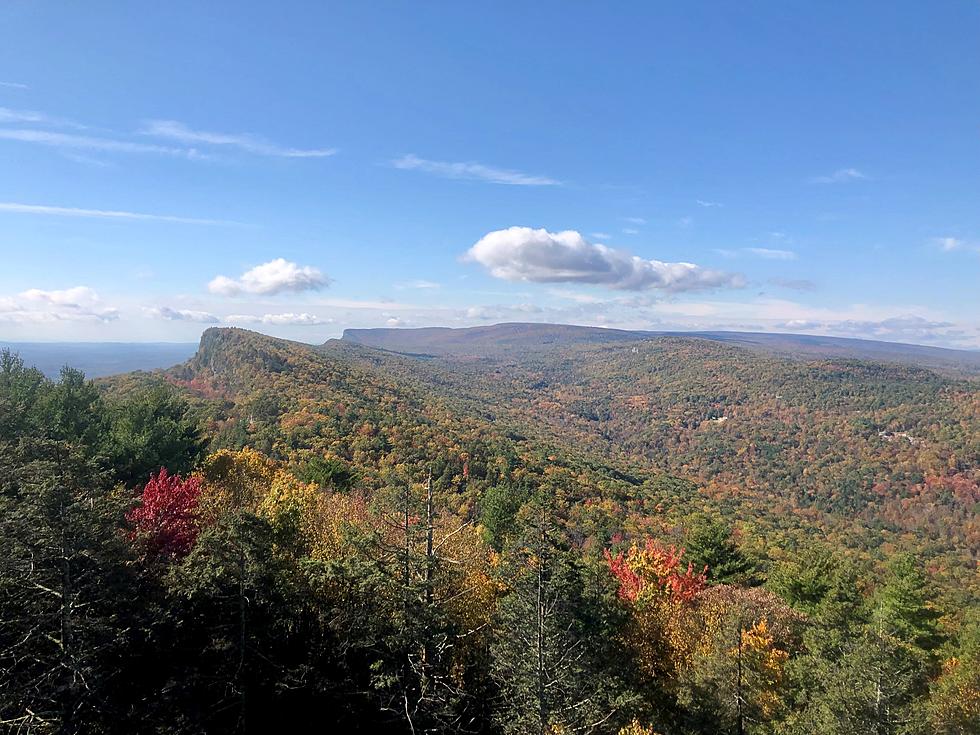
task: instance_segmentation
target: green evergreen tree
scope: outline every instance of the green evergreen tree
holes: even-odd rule
[[[945,639],[938,623],[941,613],[935,605],[928,582],[919,564],[911,555],[903,554],[893,559],[888,568],[888,578],[875,597],[876,613],[882,626],[888,634],[918,649],[934,661],[934,654]]]
[[[704,516],[698,516],[687,532],[685,540],[685,555],[697,571],[707,567],[708,580],[715,584],[748,584],[754,582],[757,571],[755,565],[739,548],[733,539],[731,527],[720,519]]]
[[[516,735],[542,735],[554,731],[593,732],[614,717],[616,707],[608,690],[604,665],[596,658],[596,649],[588,623],[591,618],[583,592],[582,574],[563,539],[548,500],[540,496],[530,502],[520,514],[521,535],[508,547],[502,577],[511,589],[500,602],[497,624],[498,634],[492,649],[492,673],[500,689],[500,696],[495,718],[498,727],[505,733]]]
[[[55,386],[43,382],[20,364],[5,358],[0,381],[0,402],[18,404],[27,418],[7,433],[0,451],[4,475],[0,512],[0,720],[19,731],[98,732],[122,717],[119,693],[130,684],[123,680],[124,654],[139,633],[138,602],[130,599],[134,589],[128,548],[121,530],[128,499],[112,490],[101,452],[104,422],[99,395],[78,371],[65,370]]]
[[[185,474],[193,469],[203,450],[203,444],[198,430],[190,418],[187,403],[166,384],[159,383],[144,387],[112,402],[109,407],[110,423],[108,441],[117,478],[129,487],[146,482],[151,474],[165,467],[173,474]]]

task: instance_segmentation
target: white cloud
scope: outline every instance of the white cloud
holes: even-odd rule
[[[396,317],[391,317],[386,320],[386,325],[390,328],[395,328],[402,327],[407,325],[406,321],[400,318]]]
[[[279,326],[314,326],[332,323],[333,319],[322,319],[314,315],[306,313],[290,313],[251,315],[234,314],[226,316],[225,321],[232,323],[252,323]]]
[[[429,290],[441,288],[441,284],[428,280],[421,279],[412,281],[394,284],[397,289],[408,289]]]
[[[62,290],[43,290],[34,288],[23,292],[21,296],[30,301],[46,302],[53,305],[80,308],[96,304],[99,300],[99,296],[93,289],[83,286],[79,286]]]
[[[26,84],[14,82],[0,81],[0,87],[26,90],[30,87]]]
[[[499,184],[529,186],[560,186],[561,182],[549,177],[528,174],[518,171],[497,168],[474,162],[445,162],[423,159],[411,154],[390,162],[396,168],[406,170],[416,170],[446,178],[478,180]]]
[[[944,252],[962,251],[963,250],[980,253],[980,242],[974,241],[969,241],[953,237],[940,237],[932,239],[932,243],[937,247]]]
[[[23,122],[33,122],[37,123],[46,122],[48,118],[43,113],[27,110],[16,110],[4,107],[0,107],[0,123]]]
[[[868,179],[869,176],[854,168],[841,168],[829,175],[817,176],[811,178],[809,183],[822,184],[845,183],[860,180]]]
[[[797,257],[795,252],[782,249],[775,249],[756,247],[745,248],[745,251],[751,254],[765,259],[784,260],[792,260]]]
[[[231,134],[194,130],[179,122],[171,120],[152,120],[146,122],[140,132],[145,135],[169,139],[188,144],[201,144],[234,147],[244,151],[258,155],[294,158],[315,158],[331,156],[338,151],[334,148],[300,149],[280,146],[248,134]]]
[[[631,235],[635,235],[639,234],[639,230],[638,230],[634,228],[623,228],[622,230],[623,234]]]
[[[612,235],[608,233],[602,232],[593,232],[589,235],[594,239],[603,240],[607,240],[611,239]]]
[[[965,245],[964,241],[953,237],[940,237],[933,240],[934,244],[942,250],[947,252],[960,249]]]
[[[633,224],[640,225],[646,224],[646,219],[639,217],[625,217],[624,220]]]
[[[207,225],[236,225],[241,224],[231,221],[191,218],[165,215],[158,215],[125,211],[88,209],[43,205],[34,205],[10,202],[0,202],[0,212],[92,218],[123,219],[131,220],[154,221]]]
[[[145,308],[144,313],[151,318],[160,319],[168,321],[182,321],[213,324],[222,321],[216,315],[203,311],[178,309],[174,309],[164,306],[160,307]]]
[[[61,290],[44,290],[35,288],[24,291],[16,298],[7,297],[0,299],[0,320],[11,322],[36,323],[60,321],[87,321],[104,322],[113,321],[119,318],[119,309],[106,306],[96,291],[86,286],[78,286]]]
[[[141,154],[154,154],[184,157],[194,159],[207,158],[195,149],[180,148],[158,145],[41,130],[27,129],[0,129],[0,139],[31,143],[59,148],[94,150],[106,152]]]
[[[724,206],[720,203],[698,199],[696,201],[697,205],[706,208],[715,208]]]
[[[316,268],[311,266],[300,266],[281,257],[254,267],[247,271],[237,280],[221,275],[216,276],[207,286],[212,293],[224,296],[233,296],[243,293],[269,295],[285,292],[299,292],[319,289],[328,285],[329,279]]]
[[[771,278],[768,282],[775,286],[788,289],[802,291],[812,291],[817,289],[816,285],[812,280],[804,279]]]
[[[577,231],[552,232],[524,227],[513,227],[488,233],[466,253],[465,259],[481,264],[495,277],[512,281],[528,281],[546,283],[586,283],[624,290],[660,289],[671,292],[677,292],[726,287],[737,288],[746,285],[741,275],[705,269],[695,264],[683,262],[673,263],[646,259],[600,244],[588,243]]]

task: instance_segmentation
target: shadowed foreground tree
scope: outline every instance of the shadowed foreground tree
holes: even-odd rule
[[[582,574],[565,543],[548,500],[540,496],[531,501],[519,515],[520,527],[525,529],[507,550],[501,577],[510,588],[499,604],[496,641],[492,648],[492,672],[501,693],[494,720],[504,733],[519,735],[565,732],[588,733],[608,729],[617,709],[603,662],[596,655],[597,631],[589,627],[591,615],[584,592]]]
[[[64,370],[59,384],[39,386],[23,408],[26,416],[37,410],[34,431],[2,443],[3,491],[0,495],[0,719],[8,728],[28,732],[98,732],[123,718],[115,692],[128,686],[121,678],[128,644],[138,633],[138,601],[120,605],[134,590],[128,546],[119,530],[129,501],[111,490],[99,444],[103,423],[99,395],[78,371]],[[14,366],[22,374],[12,382],[34,384],[31,376]]]

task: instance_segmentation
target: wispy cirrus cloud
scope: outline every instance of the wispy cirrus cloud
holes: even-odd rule
[[[806,279],[772,278],[767,282],[777,287],[800,291],[814,291],[817,287],[813,281]]]
[[[698,199],[696,201],[697,205],[704,208],[715,208],[722,207],[723,204],[716,202]]]
[[[422,279],[412,281],[396,283],[394,288],[401,289],[432,290],[442,288],[440,283]]]
[[[0,87],[24,90],[29,89],[29,85],[23,83],[15,82],[4,81],[0,81]]]
[[[746,284],[742,275],[707,269],[689,262],[668,262],[646,259],[597,243],[590,243],[576,231],[553,232],[525,227],[512,227],[488,233],[466,252],[464,259],[481,264],[493,276],[504,280],[546,283],[578,283],[599,285],[618,290],[638,290],[657,289],[673,293],[721,288],[740,288]]]
[[[932,244],[943,252],[964,251],[971,251],[980,253],[980,242],[966,240],[961,238],[953,237],[937,237],[932,239]]]
[[[230,221],[143,213],[127,211],[91,209],[45,205],[38,205],[10,202],[0,202],[0,212],[69,217],[95,218],[167,222],[187,224],[210,225],[240,225],[241,223]]]
[[[26,122],[39,123],[47,122],[50,119],[42,113],[30,110],[18,110],[4,107],[0,107],[0,123]]]
[[[331,156],[337,153],[337,148],[324,148],[306,149],[281,146],[254,135],[243,133],[222,133],[192,129],[183,123],[172,120],[151,120],[145,122],[139,133],[148,136],[173,140],[186,144],[191,144],[232,147],[256,155],[292,158],[319,158]]]
[[[203,159],[208,157],[195,149],[166,146],[161,145],[45,130],[18,128],[12,129],[0,128],[0,139],[46,146],[63,149],[78,149],[113,153],[136,154],[148,154],[183,157],[190,159]]]
[[[328,285],[330,280],[317,268],[310,266],[301,266],[282,258],[278,258],[247,270],[237,280],[218,274],[208,285],[209,292],[223,296],[235,296],[242,294],[272,295],[284,292],[299,292],[322,289]]]
[[[561,181],[545,176],[533,175],[514,170],[499,168],[476,162],[446,162],[423,159],[411,153],[391,162],[392,167],[404,170],[415,170],[446,178],[476,180],[498,184],[524,186],[561,186]]]
[[[828,175],[817,176],[809,178],[809,182],[815,184],[823,184],[846,183],[861,180],[866,180],[871,178],[856,168],[841,168]]]
[[[748,247],[743,250],[752,255],[766,259],[779,260],[796,260],[797,254],[793,251],[782,249],[777,249],[758,247]]]
[[[743,255],[750,255],[756,257],[773,260],[793,260],[797,258],[796,252],[790,250],[758,247],[747,247],[738,249],[724,248],[714,248],[713,252],[726,258],[737,258]]]

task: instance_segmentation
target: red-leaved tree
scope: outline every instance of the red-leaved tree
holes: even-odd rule
[[[649,540],[641,547],[635,545],[627,552],[613,555],[607,550],[605,554],[607,564],[619,584],[619,596],[626,601],[636,602],[645,591],[665,594],[670,598],[685,602],[691,601],[706,585],[706,568],[700,572],[695,572],[690,562],[686,568],[682,565],[683,549],[678,549],[674,546],[663,546],[653,540]]]
[[[127,518],[132,527],[131,539],[143,545],[149,555],[178,558],[187,554],[193,546],[199,531],[197,507],[201,489],[200,479],[193,476],[183,479],[178,475],[170,475],[164,467],[147,482],[142,492],[141,503],[129,511]]]

